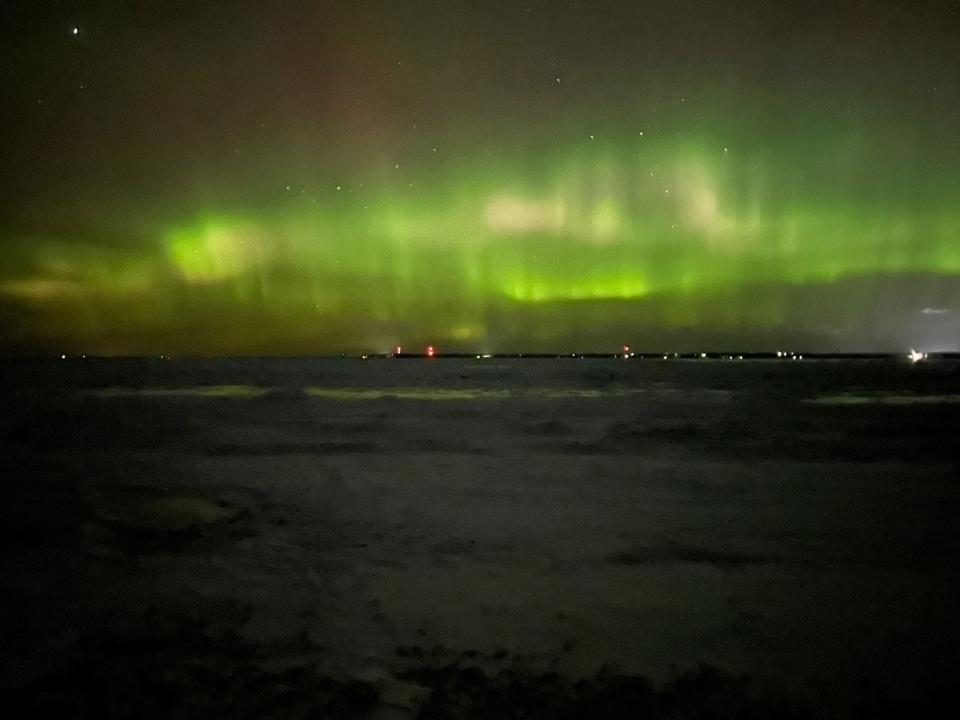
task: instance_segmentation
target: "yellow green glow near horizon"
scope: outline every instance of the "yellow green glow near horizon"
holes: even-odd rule
[[[861,274],[910,271],[960,272],[960,246],[952,240],[960,225],[960,211],[950,207],[917,215],[909,207],[846,205],[826,198],[805,205],[803,198],[763,197],[772,191],[739,169],[725,149],[696,152],[681,147],[678,160],[632,161],[617,167],[609,160],[584,158],[578,163],[565,162],[549,188],[528,189],[511,177],[421,197],[400,197],[371,190],[363,201],[323,208],[296,209],[259,217],[209,216],[166,232],[161,240],[177,273],[186,284],[241,283],[253,275],[266,279],[277,266],[296,267],[303,281],[328,276],[385,282],[384,293],[397,295],[403,312],[413,312],[427,286],[454,300],[487,297],[534,303],[554,300],[637,299],[651,293],[693,292],[699,289],[772,281],[795,283],[821,282]],[[356,301],[347,290],[329,293],[343,302]]]
[[[565,303],[637,302],[658,297],[658,314],[650,322],[679,327],[704,323],[727,328],[745,322],[768,328],[783,323],[792,309],[772,302],[761,308],[695,306],[698,295],[745,292],[759,284],[806,285],[874,274],[907,273],[960,273],[960,209],[943,205],[917,211],[909,202],[848,200],[815,191],[790,191],[790,183],[769,180],[776,170],[718,144],[652,140],[639,135],[617,145],[581,144],[547,158],[534,182],[508,163],[481,165],[470,175],[458,170],[402,188],[389,181],[360,187],[344,183],[318,200],[297,197],[256,212],[211,212],[162,226],[144,251],[125,255],[76,250],[63,243],[43,243],[38,270],[0,283],[0,292],[42,307],[61,303],[87,307],[87,332],[97,333],[99,309],[127,303],[138,329],[176,326],[179,314],[212,307],[224,309],[239,322],[272,323],[305,335],[334,318],[356,326],[318,344],[320,350],[361,347],[380,351],[403,339],[433,337],[463,348],[498,350],[495,328],[509,314]],[[529,336],[540,345],[550,344],[550,323],[561,322],[553,311]],[[230,341],[243,348],[243,330]]]

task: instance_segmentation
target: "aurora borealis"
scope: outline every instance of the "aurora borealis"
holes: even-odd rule
[[[316,2],[12,3],[3,8],[0,198],[0,331],[6,350],[108,354],[385,351],[397,344],[484,352],[602,350],[622,345],[686,351],[704,346],[768,350],[785,345],[826,350],[957,349],[960,345],[960,13],[947,2],[449,2]]]

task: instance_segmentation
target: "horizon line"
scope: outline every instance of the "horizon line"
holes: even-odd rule
[[[865,360],[910,359],[912,349],[896,351],[743,351],[739,350],[683,352],[646,350],[642,351],[598,352],[501,352],[489,353],[467,352],[430,352],[426,350],[419,352],[343,352],[286,354],[234,353],[210,354],[195,353],[169,354],[23,353],[0,353],[1,360],[47,360],[54,361],[77,360],[163,360],[248,359],[366,359],[425,360],[460,359],[601,359],[665,361],[676,360],[718,360],[725,361],[758,360],[791,361],[840,359]],[[924,359],[960,360],[960,350],[924,351]]]

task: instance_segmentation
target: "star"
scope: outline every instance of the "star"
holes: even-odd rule
[[[74,36],[78,36],[80,31],[78,26],[73,26],[71,30],[71,34]]]

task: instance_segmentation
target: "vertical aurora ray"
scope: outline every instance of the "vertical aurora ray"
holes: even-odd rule
[[[646,321],[673,327],[753,325],[772,328],[788,320],[791,308],[779,299],[757,307],[736,301],[709,310],[696,300],[699,296],[737,293],[762,284],[812,285],[872,274],[960,273],[960,213],[949,207],[914,207],[893,197],[852,203],[840,194],[798,192],[796,179],[778,177],[773,158],[761,164],[751,152],[742,160],[727,146],[701,141],[653,140],[647,134],[612,143],[580,143],[520,162],[479,163],[472,174],[458,171],[419,182],[425,189],[398,188],[394,182],[340,190],[327,201],[286,205],[254,213],[207,214],[160,231],[154,250],[104,271],[88,258],[65,252],[42,278],[7,280],[1,289],[29,301],[56,304],[66,281],[82,291],[90,308],[148,291],[158,298],[180,292],[179,308],[215,303],[255,322],[279,322],[282,327],[308,337],[313,326],[346,317],[356,324],[356,334],[343,339],[344,346],[379,349],[409,337],[433,337],[457,347],[496,349],[497,321],[517,307],[542,308],[553,303],[635,303],[656,297],[659,314]],[[539,342],[549,345],[551,314],[547,326],[538,328]]]
[[[893,198],[855,204],[825,193],[806,198],[789,178],[777,180],[775,163],[760,164],[751,153],[742,161],[724,145],[694,141],[657,143],[648,137],[633,137],[616,144],[579,144],[541,159],[531,174],[529,157],[523,165],[485,164],[472,176],[457,172],[421,183],[431,188],[420,193],[390,186],[363,188],[363,195],[307,208],[287,208],[254,216],[212,216],[168,230],[161,239],[171,271],[184,285],[218,287],[240,305],[262,305],[266,311],[311,323],[311,319],[348,311],[381,327],[411,328],[465,345],[488,343],[490,308],[563,302],[639,301],[650,296],[668,297],[661,320],[676,327],[704,321],[733,326],[739,319],[769,327],[785,321],[790,309],[776,302],[760,308],[726,306],[705,318],[691,313],[689,297],[768,283],[811,284],[870,274],[960,273],[960,252],[953,240],[960,227],[960,215],[950,208],[926,208],[922,213]]]

